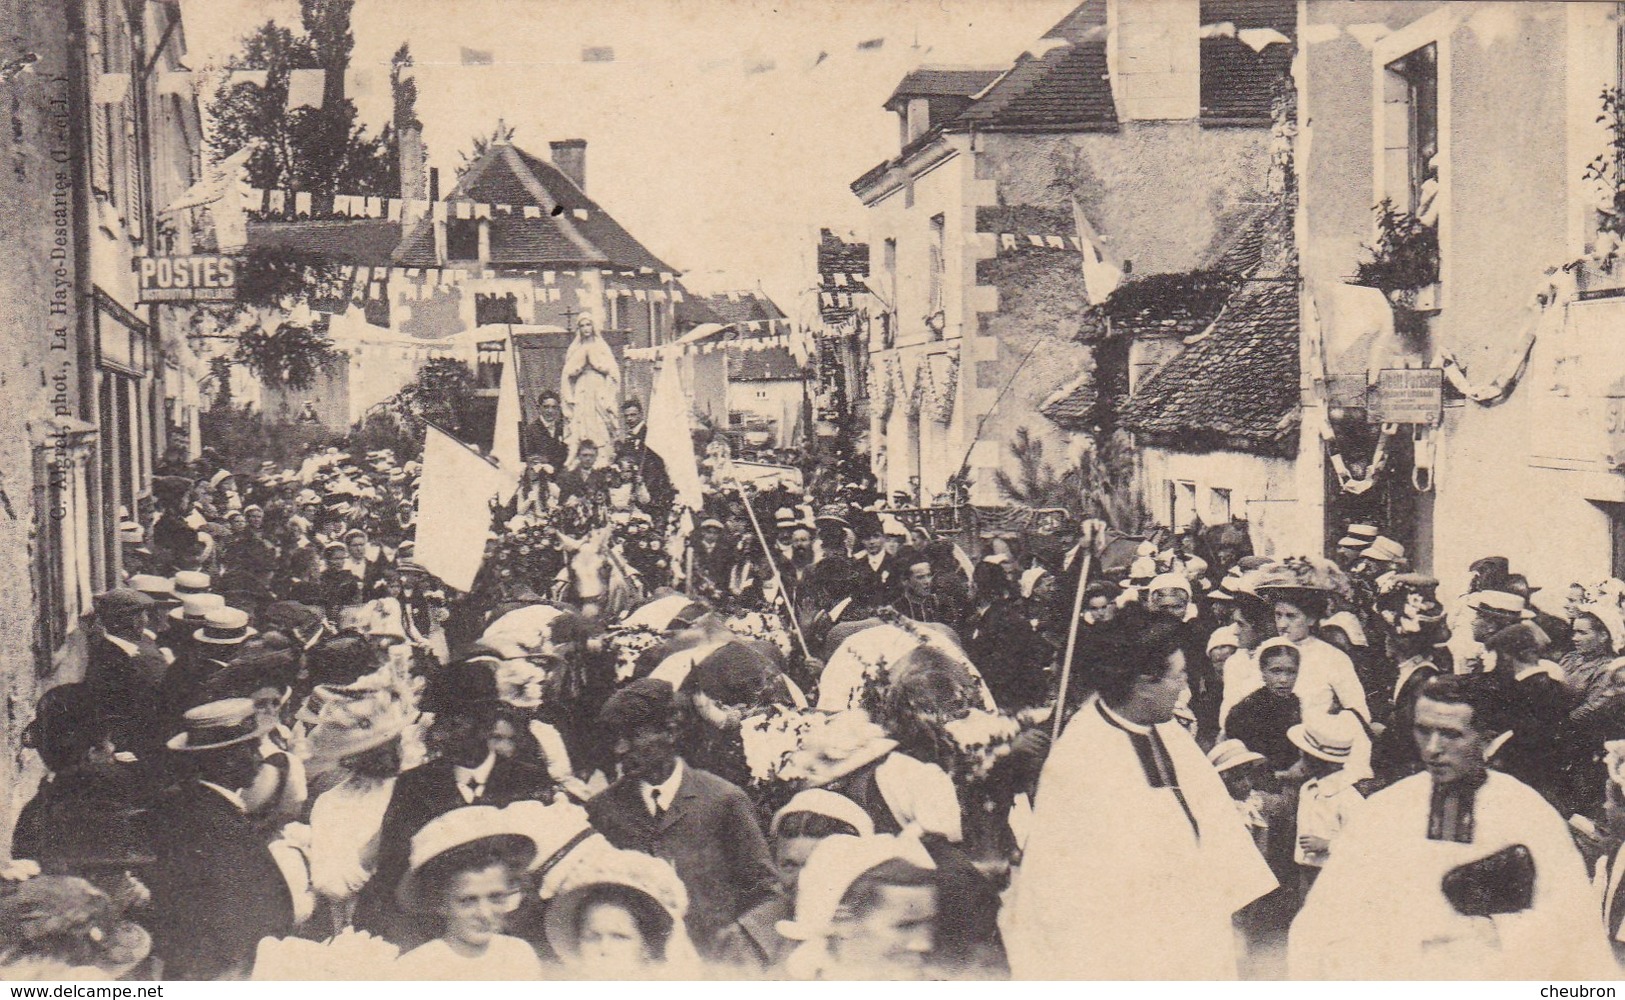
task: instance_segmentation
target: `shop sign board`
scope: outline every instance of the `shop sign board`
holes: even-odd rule
[[[1379,423],[1412,425],[1437,426],[1441,423],[1443,404],[1443,370],[1438,368],[1419,368],[1415,369],[1384,369],[1379,372],[1378,381],[1373,392],[1371,411],[1373,419]]]
[[[217,254],[195,254],[180,256],[148,256],[135,259],[135,267],[138,277],[138,302],[143,304],[185,302],[228,302],[236,300],[240,261],[234,257]]]

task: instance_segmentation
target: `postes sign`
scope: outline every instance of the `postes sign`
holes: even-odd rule
[[[228,302],[236,298],[240,262],[234,257],[215,254],[200,254],[187,256],[151,256],[136,259],[139,303],[189,302]]]

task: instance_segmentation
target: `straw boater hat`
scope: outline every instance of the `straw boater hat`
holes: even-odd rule
[[[1468,595],[1466,599],[1467,606],[1477,612],[1499,617],[1510,618],[1533,619],[1536,615],[1527,605],[1527,601],[1522,596],[1502,591],[1490,590],[1476,592]]]
[[[1364,549],[1361,555],[1365,558],[1390,564],[1398,564],[1404,560],[1406,554],[1404,546],[1392,539],[1380,535]]]
[[[503,815],[503,810],[493,806],[465,806],[446,813],[430,821],[411,838],[408,871],[396,888],[396,898],[407,911],[422,913],[434,910],[437,901],[426,898],[422,875],[424,867],[435,859],[454,849],[478,842],[489,842],[494,849],[511,858],[516,870],[529,866],[537,852],[537,845],[530,835],[513,830],[513,823]]]
[[[180,605],[170,610],[170,618],[175,621],[198,627],[204,626],[209,612],[225,608],[225,597],[216,594],[202,593],[180,595]]]
[[[786,506],[777,510],[775,514],[775,527],[780,530],[791,530],[801,526],[794,511]]]
[[[199,752],[224,748],[258,740],[264,735],[256,720],[253,702],[246,698],[234,698],[204,704],[186,711],[182,717],[185,731],[171,738],[166,745],[171,750],[183,752]]]
[[[1318,759],[1334,763],[1347,763],[1351,758],[1362,728],[1350,712],[1339,712],[1335,714],[1312,714],[1303,722],[1293,726],[1287,732],[1288,739],[1302,751]]]
[[[1368,524],[1352,524],[1347,527],[1345,540],[1338,544],[1362,548],[1369,545],[1380,536],[1380,530],[1377,526]]]
[[[130,577],[129,587],[144,594],[153,600],[168,607],[175,607],[179,602],[173,581],[169,578],[148,574],[137,574]]]
[[[1208,758],[1215,770],[1221,774],[1237,767],[1266,760],[1265,755],[1251,750],[1240,739],[1229,739],[1217,743],[1209,753]]]
[[[203,627],[193,631],[193,639],[198,642],[213,645],[230,646],[239,645],[251,637],[258,635],[258,631],[249,625],[250,617],[246,611],[229,607],[219,607],[206,613]]]
[[[195,571],[182,571],[176,573],[173,579],[173,588],[175,595],[183,597],[189,594],[204,594],[210,591],[212,581],[208,574]]]

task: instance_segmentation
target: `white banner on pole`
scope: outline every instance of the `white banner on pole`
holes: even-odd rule
[[[422,477],[418,488],[419,514],[414,560],[450,586],[465,592],[471,589],[483,561],[491,520],[489,501],[502,497],[508,488],[509,476],[470,447],[431,425],[426,432]]]

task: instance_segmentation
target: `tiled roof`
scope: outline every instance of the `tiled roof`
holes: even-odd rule
[[[980,92],[1001,75],[1002,69],[955,69],[926,66],[908,73],[885,103],[886,110],[897,110],[908,98],[951,97],[970,98]]]
[[[1066,429],[1077,430],[1086,429],[1098,402],[1098,389],[1092,369],[1063,385],[1042,402],[1039,407],[1040,413],[1053,422]]]
[[[402,240],[402,227],[400,223],[379,219],[340,219],[328,220],[281,222],[248,222],[247,244],[250,249],[271,249],[292,251],[338,263],[360,266],[388,266],[392,264],[392,255]]]
[[[1204,120],[1269,121],[1275,88],[1290,72],[1293,44],[1276,42],[1257,49],[1229,33],[1201,40],[1201,115]],[[1295,38],[1297,14],[1296,0],[1202,0],[1199,10],[1203,26],[1231,24],[1237,32],[1260,32],[1271,29],[1290,39]]]
[[[490,226],[491,264],[535,267],[544,266],[585,265],[670,272],[674,269],[657,258],[553,165],[510,145],[494,145],[468,171],[446,201],[470,201],[515,207],[512,213],[493,212]],[[418,223],[401,249],[399,263],[408,266],[433,266],[435,262],[433,223],[427,220]],[[525,205],[543,208],[541,218],[525,218],[521,210]]]
[[[706,307],[719,318],[713,321],[729,324],[741,324],[756,321],[786,319],[786,314],[770,299],[759,292],[722,293],[703,297]]]
[[[752,351],[731,346],[727,349],[729,382],[752,381],[786,381],[803,379],[804,371],[787,348]]]
[[[681,291],[683,298],[673,303],[675,328],[680,332],[686,332],[700,325],[710,323],[723,323],[724,319],[713,310],[705,297],[696,295],[678,283],[675,287]]]
[[[997,82],[949,125],[949,129],[1116,129],[1117,118],[1106,56],[1106,0],[1086,0],[1047,33],[1034,48],[1044,50],[1040,56],[1024,52]]]
[[[869,275],[869,244],[844,241],[827,228],[821,229],[817,257],[820,292],[838,296],[831,305],[820,295],[820,316],[825,323],[836,324],[843,322],[855,313],[855,306],[845,304],[850,296],[868,293],[869,289],[864,279]]]
[[[1295,447],[1299,409],[1299,318],[1296,274],[1285,279],[1248,281],[1230,298],[1223,313],[1200,338],[1149,376],[1121,411],[1124,425],[1154,443],[1162,440],[1186,451],[1225,449],[1272,455],[1291,455]]]

